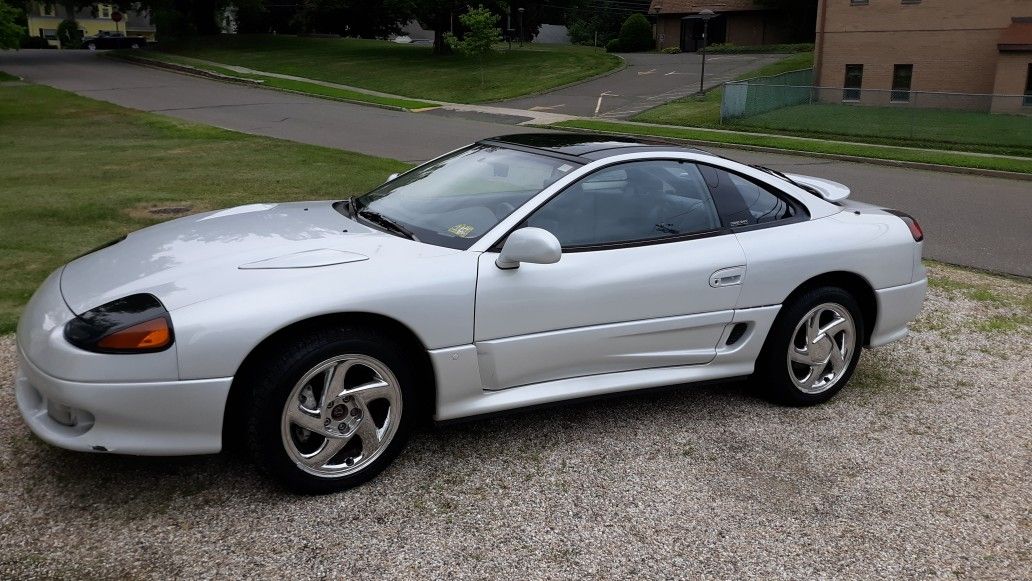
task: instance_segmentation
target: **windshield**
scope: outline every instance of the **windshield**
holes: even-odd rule
[[[366,220],[395,233],[410,232],[418,241],[464,250],[533,196],[578,166],[575,162],[491,145],[475,145],[414,169],[356,199],[353,211]],[[387,227],[391,223],[402,228]]]

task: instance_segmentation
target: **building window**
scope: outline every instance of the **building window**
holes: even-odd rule
[[[109,19],[111,15],[111,4],[99,4],[99,12],[100,18],[105,19]]]
[[[889,99],[893,102],[909,102],[911,95],[910,91],[913,71],[913,65],[909,64],[898,64],[894,66],[891,95]]]
[[[868,5],[869,1],[870,0],[850,0],[850,5],[853,6],[861,6]]]
[[[902,0],[902,4],[905,5],[909,5],[920,4],[922,0]]]
[[[861,97],[861,92],[863,73],[863,64],[847,64],[845,67],[845,76],[843,93],[842,97],[843,101],[859,101]]]
[[[1026,106],[1032,106],[1032,62],[1028,66],[1028,70],[1026,80],[1026,86],[1024,94],[1023,105]]]
[[[52,17],[56,15],[55,10],[55,5],[43,5],[42,10],[42,15]]]

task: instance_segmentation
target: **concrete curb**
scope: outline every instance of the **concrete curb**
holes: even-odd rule
[[[652,136],[620,131],[605,131],[571,127],[558,127],[540,126],[547,129],[602,134],[615,134],[650,139],[665,140],[687,144],[770,153],[871,164],[977,176],[1027,181],[1032,181],[1032,173],[1012,172],[1008,171],[945,165],[870,157],[802,151],[770,147],[661,136]]]
[[[421,112],[433,109],[438,107],[432,107],[417,109],[409,109],[402,107],[366,101],[327,95],[316,94],[266,85],[264,81],[226,75],[194,67],[130,55],[109,55],[108,58],[113,58],[141,66],[170,70],[180,73],[225,82],[256,86],[265,89],[317,98],[404,112]]]

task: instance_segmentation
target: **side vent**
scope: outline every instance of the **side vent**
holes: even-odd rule
[[[736,323],[729,334],[727,339],[725,343],[728,346],[733,345],[739,341],[742,337],[747,329],[747,323]]]

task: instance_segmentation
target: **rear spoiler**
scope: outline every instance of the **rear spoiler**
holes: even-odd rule
[[[788,179],[805,189],[809,190],[830,202],[840,201],[848,198],[851,192],[850,188],[842,184],[832,181],[816,177],[794,174],[784,174]]]

